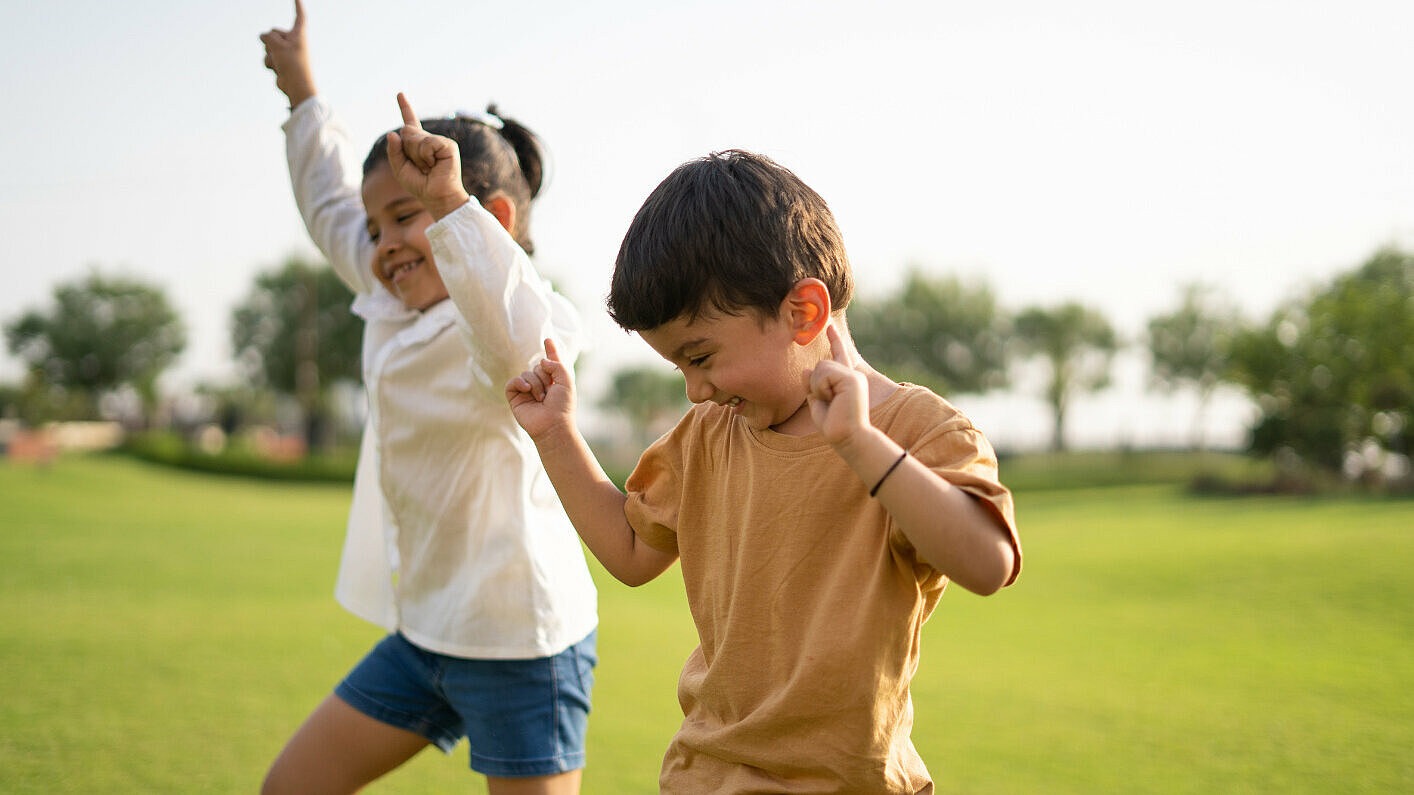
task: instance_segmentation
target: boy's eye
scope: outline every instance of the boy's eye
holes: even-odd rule
[[[693,357],[688,359],[688,365],[695,367],[700,367],[709,358],[710,354]]]

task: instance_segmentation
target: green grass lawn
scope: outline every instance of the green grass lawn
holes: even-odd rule
[[[925,630],[923,664],[914,686],[917,717],[914,739],[944,793],[1218,792],[1404,792],[1414,787],[1414,502],[1370,499],[1191,499],[1171,485],[1030,491],[1017,495],[1027,565],[1018,585],[988,599],[950,591]],[[0,464],[0,792],[252,792],[289,733],[381,633],[343,612],[331,598],[349,487],[277,484],[192,474],[110,457],[68,457],[47,469]],[[695,642],[676,570],[637,591],[607,580],[597,568],[602,624],[586,794],[654,792],[660,756],[679,719],[674,694],[677,669]],[[467,771],[464,746],[449,759],[429,751],[369,791],[383,793],[485,791]]]

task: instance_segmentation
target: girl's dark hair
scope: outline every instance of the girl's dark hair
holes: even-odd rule
[[[462,169],[462,181],[467,192],[482,202],[500,192],[507,196],[516,207],[516,223],[511,235],[527,253],[535,252],[530,233],[531,204],[542,188],[545,175],[545,153],[538,136],[517,121],[500,116],[494,103],[487,106],[486,112],[500,119],[504,125],[499,129],[472,116],[420,120],[422,127],[428,132],[452,139],[458,146]],[[375,142],[363,164],[363,173],[365,177],[381,164],[388,162],[385,134]]]
[[[773,317],[792,287],[802,278],[817,277],[828,287],[834,313],[844,310],[852,298],[853,278],[841,235],[825,200],[789,170],[763,155],[731,149],[682,164],[654,189],[636,215],[620,247],[607,301],[609,314],[623,329],[637,331],[655,328],[680,317],[695,318],[708,309],[738,316],[750,310],[762,318]]]

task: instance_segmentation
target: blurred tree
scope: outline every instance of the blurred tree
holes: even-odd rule
[[[1111,360],[1118,347],[1117,337],[1111,325],[1103,315],[1073,301],[1051,309],[1035,307],[1022,312],[1013,320],[1017,343],[1024,355],[1044,358],[1050,369],[1045,395],[1053,411],[1052,451],[1065,450],[1064,424],[1072,395],[1078,391],[1094,391],[1109,385]]]
[[[63,413],[72,414],[74,400],[85,407],[82,412],[87,418],[98,418],[98,398],[122,387],[131,386],[142,400],[145,419],[150,417],[156,403],[156,380],[186,346],[185,327],[160,288],[135,279],[103,276],[95,272],[80,280],[55,286],[52,307],[46,311],[29,311],[5,327],[8,348],[32,368],[28,388],[32,395],[51,394],[67,405]]]
[[[361,376],[361,349],[362,321],[349,311],[351,294],[329,267],[290,256],[280,268],[258,274],[251,292],[232,313],[232,347],[251,382],[297,398],[304,413],[306,440],[312,448],[326,446],[328,441],[325,396],[330,385],[341,379],[357,382]]]
[[[1407,471],[1409,454],[1414,450],[1414,255],[1392,248],[1379,250],[1362,266],[1333,280],[1330,285],[1277,309],[1265,327],[1240,334],[1233,348],[1234,377],[1256,398],[1261,414],[1252,430],[1252,450],[1264,454],[1288,452],[1310,465],[1354,477],[1383,478],[1392,453]]]
[[[680,374],[653,367],[643,366],[616,370],[608,390],[599,402],[600,408],[623,417],[628,421],[638,447],[667,431],[689,406],[683,380]]]
[[[878,300],[856,299],[848,309],[849,330],[863,358],[894,379],[919,383],[942,395],[985,392],[1006,385],[1006,318],[998,311],[991,287],[980,283],[967,284],[954,277],[930,279],[917,270],[911,270],[897,293]]]
[[[1235,305],[1219,296],[1213,288],[1191,283],[1183,288],[1180,306],[1174,312],[1154,317],[1148,322],[1148,342],[1152,365],[1151,382],[1169,393],[1183,386],[1191,386],[1198,395],[1198,404],[1192,432],[1192,446],[1199,451],[1206,447],[1203,430],[1206,411],[1214,390],[1228,374],[1230,353],[1234,336],[1241,330],[1241,319]]]

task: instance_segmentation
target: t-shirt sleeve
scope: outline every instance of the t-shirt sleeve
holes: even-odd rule
[[[908,448],[909,453],[946,481],[973,496],[993,517],[1007,536],[1015,552],[1015,563],[1005,585],[1015,582],[1021,567],[1021,550],[1012,494],[1000,481],[996,454],[985,436],[968,422],[948,423],[921,437]],[[911,551],[911,545],[899,530],[894,530],[894,543],[906,545]]]
[[[625,514],[630,527],[646,543],[656,549],[672,554],[678,554],[677,528],[683,481],[682,453],[679,431],[666,434],[647,449],[625,483],[626,495]]]

